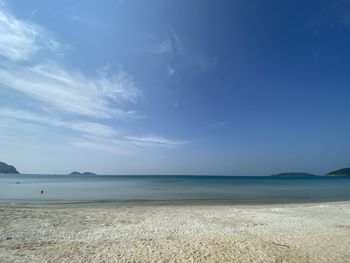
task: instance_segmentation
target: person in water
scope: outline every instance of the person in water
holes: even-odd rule
[[[45,193],[43,192],[45,191],[41,190],[41,194]]]

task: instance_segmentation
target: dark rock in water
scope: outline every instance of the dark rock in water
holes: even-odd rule
[[[350,168],[344,168],[342,169],[338,169],[340,170],[333,171],[327,174],[327,175],[332,176],[350,176]]]
[[[83,173],[75,171],[69,174],[72,175],[81,175],[92,176],[97,175],[95,173],[87,172],[83,172]]]
[[[6,164],[7,163],[1,162],[0,163],[0,173],[13,174],[19,174],[19,173],[14,166]]]
[[[275,177],[308,177],[317,176],[309,173],[301,172],[290,172],[288,173],[283,173],[273,174],[270,176]]]

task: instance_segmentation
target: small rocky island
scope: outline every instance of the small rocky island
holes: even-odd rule
[[[327,174],[329,176],[350,176],[350,168],[345,168],[341,169],[338,170],[334,171],[333,171]]]
[[[275,177],[311,177],[316,176],[316,175],[304,172],[289,172],[287,173],[283,173],[273,174],[270,176]]]
[[[76,171],[73,172],[68,175],[79,175],[92,176],[96,176],[97,174],[90,172],[83,172],[83,173]]]
[[[9,165],[4,162],[0,162],[0,175],[1,173],[8,174],[19,174],[19,173],[15,167],[11,165]]]

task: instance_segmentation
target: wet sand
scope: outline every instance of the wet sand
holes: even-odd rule
[[[59,205],[43,207],[0,206],[0,262],[275,262],[350,262],[350,202],[338,202],[336,203],[286,205],[248,206],[160,205],[94,206],[86,204],[78,206],[70,205]]]

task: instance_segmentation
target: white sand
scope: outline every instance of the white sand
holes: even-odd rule
[[[67,206],[32,208],[18,207],[0,207],[0,262],[275,262],[333,262],[350,262],[350,202],[309,205],[267,206],[159,206],[81,207]]]

